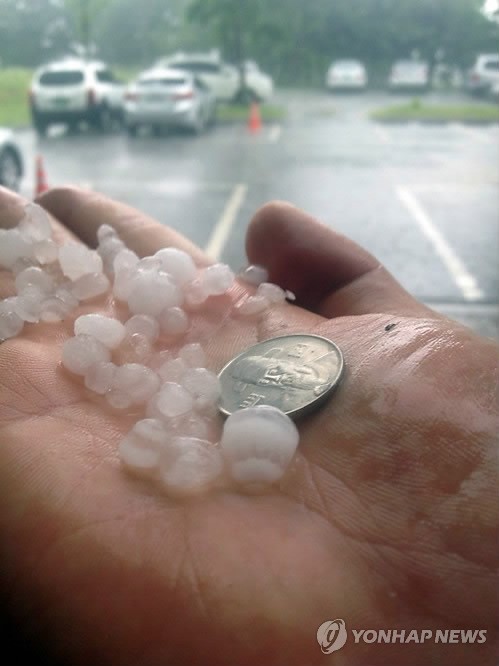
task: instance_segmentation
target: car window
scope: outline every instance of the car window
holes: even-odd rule
[[[211,89],[206,85],[205,85],[203,81],[196,77],[194,80],[195,87],[202,91],[208,91]]]
[[[188,81],[185,77],[175,77],[177,78],[169,77],[158,77],[156,78],[150,78],[138,81],[138,85],[142,87],[153,86],[155,85],[172,86],[186,85]]]
[[[484,67],[488,70],[495,71],[499,71],[499,61],[495,61],[489,60],[491,61],[486,61]]]
[[[62,70],[60,71],[49,71],[42,74],[39,79],[39,84],[43,86],[62,86],[82,83],[84,80],[84,76],[82,70]]]
[[[172,66],[176,69],[181,69],[201,74],[206,73],[217,73],[220,71],[220,67],[217,63],[198,62],[188,62],[174,63]]]
[[[98,81],[102,82],[113,83],[117,81],[116,78],[110,70],[97,70],[96,73],[96,77]]]

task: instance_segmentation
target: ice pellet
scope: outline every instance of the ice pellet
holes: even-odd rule
[[[150,359],[153,354],[153,349],[150,339],[146,336],[140,333],[135,333],[131,335],[127,334],[124,339],[120,347],[117,351],[120,363],[137,363],[144,364],[149,363]]]
[[[102,243],[105,238],[110,237],[117,237],[117,233],[113,227],[107,224],[103,224],[98,227],[97,232],[97,238],[99,243]]]
[[[163,270],[170,274],[176,283],[181,286],[193,280],[196,276],[196,267],[191,257],[185,252],[176,248],[170,247],[159,250],[154,256],[160,260]]]
[[[18,335],[22,330],[24,325],[24,321],[16,312],[15,306],[16,302],[16,297],[10,297],[0,301],[0,342]]]
[[[39,263],[43,265],[52,263],[56,261],[58,257],[58,246],[52,239],[47,239],[36,242],[33,246],[33,256]]]
[[[79,335],[69,339],[64,343],[62,353],[62,363],[70,372],[80,375],[84,375],[90,366],[100,361],[110,361],[110,352],[102,343],[93,337],[88,335]]]
[[[0,267],[11,269],[16,261],[24,257],[32,257],[32,246],[20,233],[16,228],[12,229],[0,229]]]
[[[17,292],[20,293],[28,286],[32,285],[47,293],[49,293],[53,291],[55,287],[55,283],[51,276],[40,268],[32,266],[25,269],[16,276],[15,283]]]
[[[227,463],[233,480],[242,484],[270,484],[280,480],[296,452],[299,440],[299,434],[296,426],[290,418],[275,407],[263,405],[239,410],[230,415],[225,422],[220,445],[222,453]]]
[[[85,373],[84,383],[87,388],[101,395],[106,394],[113,387],[116,370],[117,369],[115,364],[111,362],[100,361],[90,366]]]
[[[190,437],[177,437],[172,439],[171,452],[168,447],[161,453],[159,478],[168,494],[189,494],[203,490],[214,484],[221,475],[223,470],[223,462],[219,450],[207,441]]]
[[[236,305],[235,309],[236,313],[245,316],[252,316],[260,314],[267,310],[269,307],[269,302],[264,296],[248,296],[243,302]]]
[[[113,388],[106,393],[106,400],[110,406],[116,409],[126,409],[132,406],[132,400],[130,396],[126,393],[117,388]]]
[[[197,307],[201,305],[205,302],[209,295],[205,285],[199,278],[196,278],[193,280],[184,287],[184,295],[186,304],[191,307]]]
[[[193,404],[193,399],[190,393],[177,383],[170,382],[164,384],[161,389],[157,398],[157,406],[162,415],[167,418],[173,418],[184,415],[192,410]]]
[[[259,285],[256,292],[256,296],[261,296],[267,299],[268,302],[272,304],[280,304],[285,302],[286,298],[286,292],[280,287],[272,283],[264,282]]]
[[[77,318],[74,325],[74,329],[75,335],[84,334],[91,335],[100,341],[108,348],[112,350],[117,348],[123,340],[126,334],[126,330],[122,323],[116,319],[99,314],[87,314]]]
[[[263,266],[257,265],[250,265],[245,268],[241,270],[238,276],[241,280],[249,284],[256,286],[268,281],[269,274],[267,270]]]
[[[180,383],[188,367],[184,361],[180,357],[175,359],[169,359],[160,366],[158,372],[162,380],[166,382]]]
[[[59,248],[59,262],[64,275],[74,281],[89,274],[101,273],[103,269],[103,265],[101,257],[95,251],[91,250],[83,245],[74,243],[67,243]]]
[[[110,286],[109,280],[104,273],[97,273],[84,274],[73,283],[72,292],[75,297],[81,301],[85,301],[103,295],[109,290]]]
[[[162,332],[167,335],[176,336],[184,334],[189,329],[189,319],[184,310],[179,307],[171,307],[163,311],[160,316],[160,323]]]
[[[126,395],[130,398],[132,404],[138,405],[146,402],[158,391],[160,384],[160,380],[157,374],[145,365],[134,363],[129,363],[117,367],[114,377],[113,387]]]
[[[159,463],[161,449],[165,444],[167,439],[167,435],[160,421],[153,419],[144,419],[137,422],[130,432],[126,435],[120,444],[119,449],[119,453],[122,463],[132,471],[143,473],[149,473],[155,470]]]
[[[71,289],[72,283],[68,282],[68,283],[60,285],[55,292],[55,297],[62,301],[69,311],[73,310],[79,305],[79,301],[77,297],[72,293]]]
[[[187,366],[195,368],[203,368],[206,364],[206,356],[204,351],[202,347],[199,343],[189,343],[182,347],[179,352],[179,358],[183,360]]]
[[[125,302],[129,298],[132,283],[132,279],[135,274],[137,265],[139,262],[139,258],[135,253],[128,249],[124,248],[118,252],[113,261],[114,281],[113,288],[113,292],[117,299]]]
[[[46,211],[40,206],[34,203],[30,203],[25,206],[23,218],[18,222],[18,228],[21,234],[30,242],[36,242],[50,239],[52,231],[49,217]]]
[[[70,308],[59,298],[55,296],[51,296],[43,300],[40,311],[40,320],[47,323],[55,323],[63,321],[70,312]]]
[[[159,338],[160,328],[158,321],[153,317],[149,315],[140,314],[138,315],[134,315],[125,322],[125,328],[129,336],[130,335],[139,334],[147,338],[152,344]]]
[[[105,236],[99,244],[97,251],[103,262],[103,269],[107,274],[112,275],[114,270],[113,265],[114,259],[120,251],[126,247],[124,243],[115,234]]]
[[[225,293],[230,289],[234,282],[234,274],[230,268],[224,264],[218,263],[204,269],[201,274],[200,279],[205,288],[207,293],[211,296],[221,295]]]
[[[25,321],[31,323],[35,323],[39,321],[43,302],[46,297],[46,293],[34,285],[27,285],[24,289],[21,295],[18,296],[15,303],[16,313]]]
[[[132,280],[130,292],[128,299],[128,304],[130,311],[134,314],[146,314],[154,316],[158,315],[166,308],[180,305],[182,300],[182,295],[179,289],[165,272],[144,271],[138,273]]]
[[[220,382],[216,374],[202,367],[196,368],[188,368],[182,378],[181,385],[191,393],[195,397],[201,397],[214,404],[220,396]]]

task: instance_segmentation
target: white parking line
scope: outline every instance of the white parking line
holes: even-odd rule
[[[282,126],[278,124],[275,124],[270,128],[268,136],[268,141],[272,143],[277,142],[279,139],[281,135],[282,131]]]
[[[462,261],[454,251],[441,233],[434,224],[429,216],[412,192],[408,188],[401,186],[397,186],[396,192],[399,199],[405,206],[408,211],[419,226],[421,230],[431,243],[436,253],[440,258],[446,267],[453,279],[455,283],[467,301],[475,301],[483,298],[484,295],[475,278],[468,270]]]
[[[247,193],[248,185],[239,183],[235,186],[228,200],[220,218],[214,228],[211,236],[205,248],[206,253],[214,260],[218,260],[224,248],[232,228],[236,220],[239,210],[243,203]]]

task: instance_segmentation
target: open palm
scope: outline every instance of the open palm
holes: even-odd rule
[[[289,206],[272,204],[258,212],[249,230],[247,248],[250,260],[268,266],[271,280],[297,292],[299,306],[283,305],[257,323],[229,318],[227,298],[216,301],[211,312],[196,316],[195,329],[215,370],[256,341],[292,332],[311,332],[333,339],[343,351],[347,369],[343,383],[326,407],[300,423],[301,440],[298,459],[282,488],[260,497],[222,491],[181,501],[171,499],[121,471],[116,446],[131,424],[127,417],[110,411],[60,369],[61,343],[72,334],[73,319],[63,324],[27,326],[21,337],[0,344],[0,564],[3,575],[3,595],[22,627],[70,664],[321,664],[492,664],[497,646],[497,578],[496,435],[497,346],[416,303],[368,253]],[[190,251],[200,266],[209,260],[185,239],[127,207],[95,195],[72,190],[52,190],[39,202],[53,214],[58,238],[74,235],[92,246],[98,224],[113,224],[125,242],[141,256],[168,244]],[[320,623],[342,617],[348,629],[487,629],[487,642],[477,645],[355,643],[352,633],[343,649],[325,657],[315,638]],[[0,225],[9,226],[20,216],[21,200],[3,191],[0,195]],[[12,293],[12,277],[0,273],[0,299]],[[112,302],[101,302],[99,309],[116,316]],[[236,300],[246,289],[239,285],[231,296]],[[74,314],[98,309],[94,304]]]

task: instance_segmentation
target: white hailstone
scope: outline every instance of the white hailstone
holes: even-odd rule
[[[113,288],[113,292],[116,298],[121,301],[125,301],[129,298],[132,277],[135,275],[136,269],[139,259],[135,253],[125,247],[117,253],[113,262],[114,281]]]
[[[17,259],[14,263],[10,268],[11,272],[16,276],[27,268],[34,267],[39,267],[39,262],[33,257],[22,257]]]
[[[41,306],[40,313],[40,321],[48,323],[55,323],[63,321],[67,316],[71,309],[59,298],[55,296],[51,296],[44,299]]]
[[[15,306],[17,298],[15,297],[10,297],[0,301],[0,342],[18,335],[22,330],[24,325],[24,321],[16,312]]]
[[[245,316],[252,316],[257,315],[262,313],[268,309],[270,305],[268,300],[264,296],[248,296],[243,302],[236,305],[235,308],[236,313]]]
[[[114,270],[113,265],[115,258],[120,251],[126,247],[124,243],[119,239],[117,235],[108,235],[101,240],[97,248],[97,252],[103,261],[103,269],[107,274],[112,275]]]
[[[242,269],[238,275],[239,279],[247,283],[257,286],[263,283],[268,281],[269,275],[267,269],[261,266],[257,265],[250,265],[243,269]]]
[[[184,310],[176,306],[164,310],[160,315],[160,323],[162,332],[167,335],[176,336],[184,334],[189,329],[189,319]]]
[[[294,301],[296,300],[296,296],[293,292],[289,290],[285,290],[286,299],[290,301]]]
[[[38,262],[43,265],[52,263],[56,261],[58,257],[58,247],[56,243],[51,239],[45,239],[35,243],[33,246],[33,255]]]
[[[157,405],[157,400],[159,393],[156,393],[147,401],[145,413],[147,418],[162,419],[164,418]]]
[[[36,323],[39,321],[43,302],[47,295],[44,291],[33,285],[27,285],[22,292],[17,298],[15,304],[15,311],[25,322]]]
[[[155,257],[160,260],[162,269],[172,276],[173,280],[178,284],[182,286],[195,278],[197,270],[193,260],[190,255],[183,251],[172,247],[162,249],[155,253]]]
[[[204,269],[201,273],[200,279],[210,297],[211,296],[221,295],[227,292],[232,286],[234,282],[234,274],[230,268],[224,264],[218,263]]]
[[[62,302],[69,312],[79,306],[79,301],[77,297],[71,292],[72,283],[68,281],[67,283],[63,283],[56,289],[55,293],[55,297]]]
[[[110,237],[117,237],[117,233],[113,227],[107,224],[103,224],[98,227],[97,232],[97,239],[100,244],[105,238]]]
[[[122,463],[131,470],[140,473],[147,473],[152,472],[158,467],[160,458],[160,451],[164,447],[168,437],[166,432],[161,422],[156,419],[144,419],[137,422],[129,433],[124,437],[119,446],[119,454]]]
[[[84,375],[90,366],[100,361],[110,362],[110,352],[102,343],[91,336],[87,335],[79,335],[69,339],[64,343],[62,353],[62,362],[65,368],[75,374]]]
[[[101,272],[94,273],[90,273],[82,276],[76,280],[74,282],[71,289],[72,293],[78,300],[83,301],[89,300],[105,294],[109,290],[110,286],[109,280],[105,274]]]
[[[190,393],[184,389],[181,385],[171,382],[167,382],[162,386],[157,398],[157,406],[162,415],[167,418],[174,418],[186,414],[192,410],[193,406],[193,399]]]
[[[219,378],[216,374],[202,367],[188,368],[182,378],[181,385],[195,397],[204,399],[209,403],[215,403],[219,399],[221,390]]]
[[[157,257],[153,256],[147,256],[140,259],[137,265],[137,269],[139,272],[148,271],[158,272],[162,269],[161,262]]]
[[[101,395],[105,395],[113,387],[116,370],[117,368],[115,364],[111,362],[101,361],[90,366],[86,371],[84,381],[86,387],[91,390]]]
[[[132,404],[132,400],[130,396],[124,392],[116,388],[112,388],[111,390],[106,393],[106,400],[111,407],[115,409],[121,409],[121,410],[129,408]]]
[[[11,229],[0,229],[0,268],[4,268],[11,269],[12,267],[19,259],[32,256],[32,244],[26,240],[16,228]]]
[[[138,314],[139,315],[134,315],[126,321],[124,325],[128,335],[139,334],[146,337],[152,344],[159,338],[160,328],[158,321],[150,315]]]
[[[184,286],[184,296],[186,304],[191,307],[196,307],[203,304],[209,296],[208,292],[205,285],[200,278],[196,278]]]
[[[84,334],[91,335],[104,344],[107,348],[112,350],[117,348],[124,339],[126,332],[124,325],[116,319],[99,314],[87,314],[77,318],[74,325],[74,329],[75,335]]]
[[[103,269],[103,263],[101,258],[96,251],[92,250],[81,244],[73,243],[68,243],[59,247],[59,262],[64,275],[73,281],[89,274],[101,273]]]
[[[165,382],[181,383],[182,378],[188,368],[184,360],[180,358],[168,359],[159,367],[158,373],[162,380]]]
[[[261,296],[265,298],[272,304],[281,304],[285,302],[286,298],[286,292],[280,287],[272,283],[264,282],[259,285],[256,292],[256,296]]]
[[[198,343],[189,343],[181,348],[178,354],[179,358],[183,360],[187,366],[194,368],[201,368],[206,366],[206,356],[202,346]]]
[[[270,484],[279,480],[287,469],[297,449],[299,438],[297,427],[289,417],[275,407],[263,405],[239,410],[230,415],[225,422],[220,444],[223,455],[228,464],[231,476],[237,482],[243,484]]]
[[[18,293],[22,293],[28,286],[34,286],[44,292],[49,293],[53,291],[55,287],[54,281],[49,274],[38,267],[33,266],[25,269],[16,275],[15,283],[16,289]]]
[[[153,353],[152,343],[148,337],[139,333],[135,333],[131,335],[127,334],[122,343],[118,351],[119,359],[120,363],[135,363],[148,364]]]
[[[189,494],[203,490],[212,485],[219,479],[223,471],[223,461],[219,450],[208,441],[191,437],[174,437],[170,446],[167,445],[161,454],[160,459],[159,478],[167,493],[176,494]]]
[[[136,363],[128,363],[117,367],[114,377],[113,388],[129,397],[132,404],[141,404],[146,402],[158,391],[160,384],[160,380],[157,374],[152,370],[144,365]]]
[[[178,287],[166,273],[147,270],[137,273],[132,280],[130,293],[128,299],[128,307],[133,314],[145,314],[156,316],[160,314],[162,310],[171,307],[180,305],[182,300],[182,295]]]
[[[205,418],[196,414],[188,415],[182,419],[177,429],[179,435],[180,435],[202,439],[207,439],[210,431],[209,421]]]
[[[50,239],[52,232],[50,220],[47,212],[40,206],[34,203],[30,203],[25,206],[23,218],[19,222],[17,227],[24,238],[30,242],[38,242]]]

